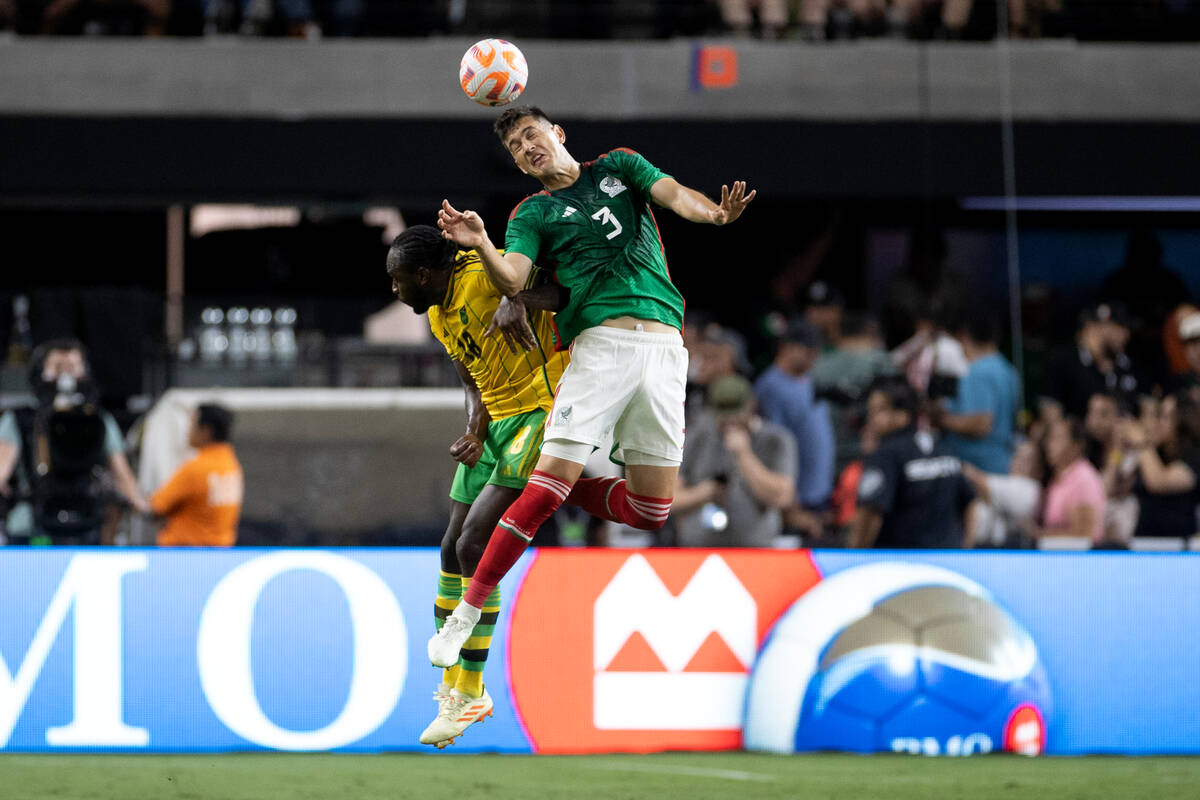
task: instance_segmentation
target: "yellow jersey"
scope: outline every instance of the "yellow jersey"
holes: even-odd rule
[[[554,390],[568,362],[568,353],[554,351],[554,328],[551,311],[530,310],[529,321],[538,344],[538,349],[513,354],[500,334],[484,336],[502,296],[489,279],[477,253],[473,250],[459,252],[456,256],[446,296],[441,305],[428,308],[428,319],[432,331],[451,357],[465,365],[481,394],[482,401],[493,421],[542,408],[548,411],[553,404]]]

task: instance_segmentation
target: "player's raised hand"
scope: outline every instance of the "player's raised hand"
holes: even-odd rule
[[[482,245],[486,237],[484,223],[477,213],[473,211],[459,211],[452,206],[445,198],[438,213],[438,226],[442,231],[444,237],[453,241],[466,248],[475,248]]]
[[[756,189],[746,193],[746,183],[742,181],[735,181],[731,187],[722,184],[721,199],[716,210],[712,210],[712,224],[717,225],[726,225],[737,219],[756,195]]]
[[[468,433],[458,439],[450,448],[450,455],[457,461],[468,467],[472,467],[479,461],[484,449],[483,442],[478,436]]]
[[[503,298],[485,331],[485,336],[491,336],[498,332],[502,335],[511,353],[518,354],[521,349],[531,351],[537,348],[537,341],[529,324],[524,303],[514,298]]]

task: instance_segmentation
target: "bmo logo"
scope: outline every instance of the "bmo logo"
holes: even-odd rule
[[[282,750],[324,750],[348,746],[375,732],[390,716],[402,694],[408,669],[408,636],[403,612],[393,592],[378,574],[358,561],[331,552],[279,551],[246,559],[239,554],[117,552],[42,553],[26,550],[22,570],[10,569],[0,595],[6,623],[0,627],[0,749],[177,749],[184,734],[210,748],[254,746]],[[306,627],[291,611],[306,600],[279,587],[314,590],[337,607]],[[317,685],[303,680],[304,670],[321,670],[328,680]],[[320,714],[302,718],[288,706],[319,706]],[[205,570],[212,579],[188,583],[193,570]],[[297,626],[311,635],[295,642]]]
[[[708,555],[678,596],[671,593],[643,555],[631,555],[595,601],[593,652],[595,671],[593,698],[594,725],[599,729],[652,730],[667,727],[679,730],[739,729],[748,674],[757,646],[757,603],[720,555]],[[661,697],[687,695],[704,698],[704,702],[673,706],[670,717],[663,717]]]
[[[775,552],[738,550],[573,551],[539,549],[521,584],[509,626],[510,675],[514,702],[537,753],[635,752],[733,749],[739,747],[749,675],[765,632],[795,599],[821,579],[807,552],[782,559]],[[663,697],[695,697],[699,702],[664,705]]]

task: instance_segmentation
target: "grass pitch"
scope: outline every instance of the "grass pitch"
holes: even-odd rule
[[[338,755],[253,754],[168,756],[136,755],[0,755],[0,797],[10,800],[425,800],[626,800],[791,799],[818,800],[1026,800],[1031,797],[1058,800],[1194,800],[1200,796],[1200,759],[1099,757],[1030,759],[995,755],[959,759],[900,756],[803,755],[775,756],[738,753],[587,756],[574,757],[430,754]]]

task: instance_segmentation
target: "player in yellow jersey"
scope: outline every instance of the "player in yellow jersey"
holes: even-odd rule
[[[533,287],[508,300],[492,285],[475,251],[460,251],[431,225],[412,226],[393,241],[386,262],[394,294],[418,313],[427,313],[431,329],[452,359],[466,391],[467,430],[450,448],[450,455],[459,462],[450,493],[452,514],[441,547],[442,568],[435,605],[435,628],[439,628],[460,601],[493,530],[505,509],[521,495],[540,453],[546,416],[553,403],[553,392],[567,364],[567,353],[554,351],[553,318],[546,309],[558,306],[562,291],[556,286]],[[436,694],[440,712],[419,739],[443,749],[470,725],[492,713],[492,702],[483,686],[482,674],[500,606],[499,589],[490,594],[457,664],[446,669]],[[502,301],[505,305],[500,317],[511,321],[511,327],[499,325],[503,338],[491,335]],[[514,339],[533,348],[513,346]]]

